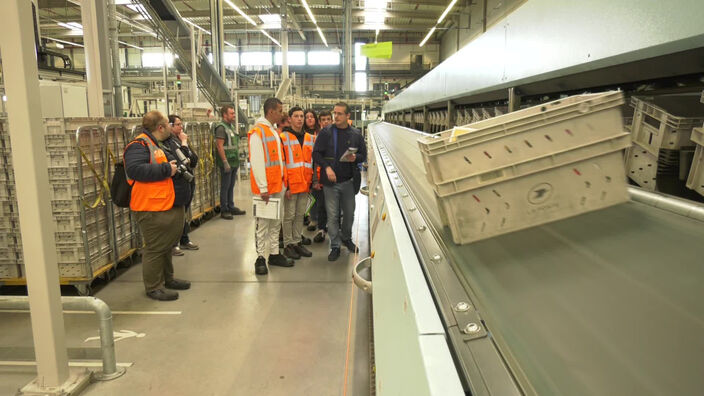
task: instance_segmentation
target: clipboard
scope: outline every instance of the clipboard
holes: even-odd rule
[[[354,147],[350,147],[345,151],[341,157],[340,156],[339,162],[354,162],[346,159],[346,157],[352,154],[356,154],[356,153],[358,150],[358,148]]]
[[[268,204],[258,196],[253,196],[253,215],[258,218],[278,220],[282,218],[281,212],[282,206],[281,198],[270,198]]]
[[[316,200],[312,194],[308,194],[307,199],[305,215],[309,215],[312,208],[316,201]]]

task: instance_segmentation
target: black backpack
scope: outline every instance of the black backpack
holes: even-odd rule
[[[113,203],[119,207],[128,208],[130,205],[132,184],[128,182],[123,161],[115,163],[113,178],[110,184],[110,191]]]

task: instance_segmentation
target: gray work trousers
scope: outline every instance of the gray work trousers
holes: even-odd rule
[[[303,219],[307,207],[308,199],[308,193],[300,193],[296,194],[292,194],[292,199],[286,199],[284,196],[284,209],[283,230],[284,246],[288,246],[290,244],[297,244],[302,241]]]
[[[323,186],[326,208],[328,233],[330,240],[330,248],[340,248],[341,241],[351,241],[352,236],[351,233],[354,220],[355,202],[355,194],[352,179],[340,183],[336,183],[331,186]],[[342,215],[342,223],[340,227],[340,215]]]
[[[185,221],[184,207],[174,207],[168,211],[156,212],[134,212],[145,244],[142,250],[143,281],[147,292],[165,287],[164,282],[174,279],[174,271],[172,261],[172,248],[179,239],[183,230],[183,225]]]

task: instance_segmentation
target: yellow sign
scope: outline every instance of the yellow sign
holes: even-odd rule
[[[369,58],[377,58],[390,59],[392,55],[392,42],[388,41],[389,42],[382,42],[363,45],[361,48],[361,54]]]

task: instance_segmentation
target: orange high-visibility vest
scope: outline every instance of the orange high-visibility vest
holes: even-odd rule
[[[281,167],[283,163],[283,157],[282,149],[278,143],[275,133],[268,126],[261,124],[256,124],[253,129],[248,132],[248,139],[255,133],[259,136],[262,142],[264,152],[268,194],[275,194],[283,190],[284,180],[286,174],[284,171],[284,176],[281,175]],[[251,189],[253,194],[260,195],[261,193],[255,181],[253,170],[250,168],[250,175]],[[251,145],[249,151],[251,154]]]
[[[156,212],[165,211],[172,209],[175,198],[175,192],[172,177],[167,177],[166,179],[153,182],[148,182],[134,181],[131,192],[130,207],[131,211],[152,211]],[[142,133],[126,146],[139,142],[149,148],[150,154],[150,164],[162,164],[168,162],[166,155],[151,139],[147,134]],[[128,182],[133,182],[129,178]]]
[[[282,144],[284,148],[288,188],[293,194],[309,192],[312,181],[313,168],[312,165],[312,155],[314,143],[313,139],[309,133],[304,133],[304,144],[301,146],[297,137],[293,134],[289,132],[283,132],[281,135]]]

